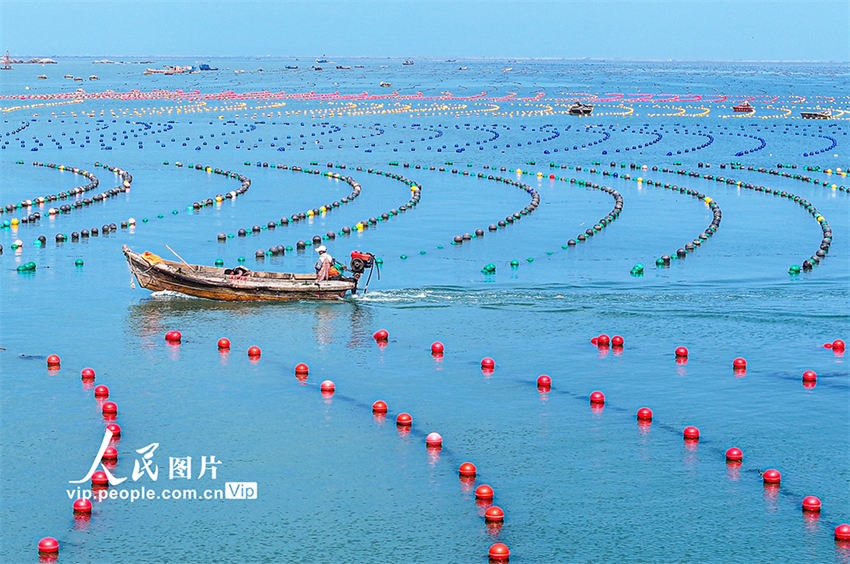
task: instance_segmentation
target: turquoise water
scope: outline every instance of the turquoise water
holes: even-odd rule
[[[13,562],[35,561],[37,539],[52,535],[61,541],[61,562],[146,561],[485,562],[492,542],[508,544],[512,562],[601,561],[849,561],[850,551],[833,541],[833,527],[850,519],[849,373],[844,356],[822,345],[848,335],[848,216],[846,176],[824,171],[847,166],[847,65],[608,64],[517,61],[333,61],[364,69],[309,71],[313,61],[223,59],[209,62],[223,70],[195,75],[143,76],[141,71],[177,60],[138,65],[95,65],[81,59],[37,69],[22,65],[4,76],[0,95],[53,94],[80,87],[62,75],[101,77],[81,84],[89,91],[310,92],[471,96],[486,91],[489,101],[365,99],[339,114],[340,100],[243,101],[97,100],[5,111],[0,152],[1,205],[72,189],[87,181],[74,173],[31,165],[34,160],[87,169],[101,182],[86,198],[120,184],[120,178],[95,162],[126,169],[133,177],[131,191],[49,218],[43,205],[39,221],[0,230],[2,358],[2,559]],[[316,258],[311,248],[256,260],[255,251],[313,238],[397,208],[411,197],[408,186],[373,171],[400,173],[423,188],[420,205],[364,230],[324,242],[338,259],[357,249],[377,253],[384,265],[365,293],[338,303],[225,304],[134,289],[120,246],[171,256],[166,243],[191,263],[236,265],[242,256],[250,269],[309,272]],[[92,367],[116,404],[122,433],[115,475],[129,480],[109,489],[224,488],[224,482],[257,482],[256,500],[106,500],[95,503],[91,520],[75,520],[67,492],[92,464],[105,423],[93,394],[79,379],[83,367]],[[499,102],[509,91],[531,98],[541,91],[556,100],[575,92],[727,95],[732,98],[779,96],[747,118],[734,118],[728,102],[630,103],[631,116],[615,102],[599,102],[588,119],[550,112],[545,101]],[[835,233],[827,257],[810,271],[792,277],[787,270],[816,252],[824,234],[812,215],[787,198],[651,167],[722,176],[799,195],[816,206]],[[364,189],[356,200],[308,220],[251,234],[251,228],[338,200],[351,191],[342,181],[261,164],[308,167],[352,176]],[[486,526],[471,485],[458,480],[457,467],[473,461],[507,517],[502,528]],[[662,185],[691,188],[718,202],[723,219],[715,235],[664,269],[654,261],[694,240],[713,220],[707,203]],[[237,172],[252,180],[245,195],[193,211],[190,204],[239,188],[239,181],[188,167],[190,163]],[[623,213],[607,227],[573,247],[565,245],[612,211],[612,195],[568,179],[611,187],[623,196]],[[540,194],[539,208],[491,233],[487,227],[530,204],[530,193],[486,176],[516,179]],[[153,443],[159,477],[132,479],[137,450]],[[168,478],[169,456],[193,458],[192,480]],[[626,338],[623,350],[596,348],[589,340],[601,332]],[[810,494],[824,502],[817,520],[801,515],[800,500]],[[69,234],[115,222],[117,231],[73,242]],[[832,107],[835,120],[800,120],[799,110]],[[216,479],[197,477],[202,456],[220,459]],[[780,469],[781,488],[765,488],[757,471]],[[726,466],[723,452],[734,445],[745,452],[741,468]],[[684,444],[680,433],[687,424],[700,427],[699,445]],[[634,413],[645,405],[655,412],[651,427],[637,426]],[[434,430],[444,437],[441,452],[427,451],[423,438]],[[397,430],[393,418],[402,411],[414,416],[410,433]],[[390,405],[386,420],[374,417],[369,406],[380,398]],[[592,409],[587,399],[594,389],[606,393],[605,408]],[[800,374],[809,368],[819,374],[816,387],[803,387]],[[541,393],[534,383],[541,373],[552,376],[552,391]],[[388,346],[378,348],[371,335],[380,328],[390,331]],[[318,384],[328,378],[337,384],[333,397],[321,397]],[[49,353],[61,356],[61,370],[50,374],[44,360]],[[687,364],[677,364],[672,351],[683,344],[691,351]],[[486,234],[453,246],[453,237],[480,229]],[[295,379],[294,366],[303,362],[311,368],[306,382]],[[732,358],[747,358],[746,375],[732,373]],[[433,358],[428,347],[437,339],[446,345],[443,358]],[[60,100],[3,100],[3,108]],[[767,173],[770,169],[819,180],[818,184]],[[168,345],[162,335],[180,329],[182,345]],[[492,375],[478,367],[485,355],[497,361]],[[215,349],[221,336],[233,343],[228,355]],[[261,359],[248,360],[251,345],[262,347]],[[34,273],[15,270],[30,260],[38,264]],[[629,274],[636,262],[645,265],[642,277]],[[26,216],[18,209],[0,220]]]

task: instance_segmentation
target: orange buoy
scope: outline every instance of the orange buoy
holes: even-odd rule
[[[475,476],[477,472],[477,468],[473,463],[469,462],[465,462],[460,465],[459,470],[459,476],[470,477]]]
[[[819,512],[821,509],[821,501],[818,497],[814,496],[806,496],[802,502],[802,510],[809,512]]]
[[[653,414],[650,408],[642,407],[637,412],[637,420],[652,420]]]
[[[737,462],[742,460],[743,455],[741,449],[734,447],[730,447],[726,452],[726,457],[727,461]]]
[[[489,522],[500,522],[504,520],[504,511],[499,507],[494,505],[488,508],[485,512],[485,520]]]
[[[387,413],[388,409],[387,403],[381,400],[376,400],[372,405],[372,409],[373,413]]]
[[[38,543],[38,549],[39,553],[48,554],[58,553],[59,549],[59,544],[58,540],[52,537],[43,537]]]
[[[780,483],[781,479],[781,474],[778,470],[772,469],[767,469],[762,475],[765,484],[776,484]]]
[[[439,433],[433,432],[426,435],[426,444],[428,447],[435,448],[441,447],[442,443],[442,437]]]
[[[510,552],[508,548],[505,544],[501,543],[494,543],[489,550],[489,557],[491,560],[504,562],[509,560]]]
[[[481,484],[476,488],[475,493],[475,498],[480,499],[488,500],[493,499],[494,495],[494,491],[489,485],[485,484]]]

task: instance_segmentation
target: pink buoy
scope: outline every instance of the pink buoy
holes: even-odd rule
[[[92,509],[92,505],[89,499],[81,498],[76,500],[73,504],[73,511],[76,513],[90,513]]]
[[[46,554],[58,553],[59,549],[59,544],[58,540],[52,537],[43,537],[38,543],[38,552]]]
[[[740,448],[734,447],[730,447],[726,452],[726,457],[727,461],[737,462],[742,460],[743,453]]]
[[[108,478],[105,472],[101,471],[97,471],[92,474],[91,479],[91,484],[94,486],[103,486],[108,485]]]
[[[839,525],[835,528],[834,535],[835,540],[844,541],[850,540],[850,524],[843,523]]]
[[[821,509],[821,501],[818,497],[814,496],[806,496],[802,502],[802,510],[809,512],[819,512]]]
[[[323,392],[333,392],[335,389],[335,385],[333,381],[329,380],[325,380],[321,382],[320,387],[320,391]]]
[[[441,447],[442,443],[442,438],[440,434],[435,432],[427,434],[426,441],[426,445],[429,447]]]

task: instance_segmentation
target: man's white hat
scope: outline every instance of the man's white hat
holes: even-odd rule
[[[321,245],[317,247],[316,246],[315,251],[319,253],[328,251],[327,250],[327,248],[323,245]]]

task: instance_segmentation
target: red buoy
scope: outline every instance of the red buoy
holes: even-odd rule
[[[733,359],[733,368],[738,369],[745,369],[747,365],[747,363],[745,359],[740,357]]]
[[[489,485],[485,484],[481,484],[476,488],[475,493],[475,498],[480,499],[488,500],[493,499],[494,495],[493,489]]]
[[[595,391],[590,394],[590,403],[600,404],[605,402],[605,398],[604,394],[600,391]]]
[[[61,365],[60,359],[58,355],[52,354],[47,357],[47,366],[50,367],[57,367]]]
[[[489,357],[485,357],[485,358],[481,360],[481,368],[484,369],[493,369],[495,366],[495,360]]]
[[[683,430],[683,435],[685,440],[698,440],[700,436],[700,432],[699,432],[698,428],[692,426],[688,426]]]
[[[398,426],[404,426],[404,427],[412,425],[412,416],[407,413],[400,413],[397,417],[396,422]]]
[[[109,390],[107,386],[103,385],[99,385],[94,388],[94,393],[95,397],[99,397],[104,398],[109,396]]]
[[[104,451],[102,456],[102,460],[107,460],[109,461],[116,460],[118,456],[118,452],[117,449],[109,445]]]
[[[377,341],[381,342],[383,341],[387,341],[389,336],[388,331],[382,329],[373,334],[373,338]]]
[[[88,499],[82,498],[78,498],[73,504],[73,511],[76,513],[90,513],[92,509],[92,504]]]
[[[743,453],[740,448],[734,447],[730,447],[726,452],[726,457],[727,461],[737,462],[742,460]]]
[[[841,524],[836,527],[834,534],[835,539],[844,541],[845,540],[850,540],[850,524]]]
[[[650,408],[642,407],[637,412],[637,420],[652,420],[653,414]]]
[[[442,342],[437,341],[431,344],[431,352],[434,354],[442,354],[444,351],[444,346]]]
[[[300,363],[296,365],[295,370],[295,374],[298,375],[305,375],[309,373],[309,369],[307,365],[302,363]]]
[[[597,337],[597,342],[596,344],[600,346],[606,346],[610,344],[610,337],[606,334],[602,334]]]
[[[551,378],[547,375],[540,375],[537,380],[537,384],[539,388],[549,388],[551,385]]]
[[[84,380],[93,380],[95,377],[95,372],[93,369],[89,368],[84,368],[81,372],[81,379]]]
[[[113,436],[113,439],[118,439],[121,435],[121,427],[117,424],[112,423],[114,424],[108,424],[105,428],[111,431]]]
[[[180,332],[175,330],[166,332],[165,336],[165,340],[171,343],[177,343],[181,342],[182,336]]]
[[[499,507],[494,505],[488,508],[485,512],[485,521],[492,522],[500,522],[504,520],[504,511]]]
[[[251,346],[248,350],[248,356],[251,358],[257,358],[261,356],[261,349],[257,346]]]
[[[226,338],[222,338],[218,340],[217,344],[217,348],[220,350],[229,350],[231,345],[230,340]]]
[[[320,391],[323,392],[333,392],[335,389],[335,385],[333,381],[329,380],[325,380],[321,382],[320,387]]]
[[[442,443],[442,438],[440,434],[435,432],[431,432],[426,437],[426,445],[429,447],[441,447]]]
[[[381,400],[376,400],[372,405],[372,409],[373,413],[387,413],[388,409],[387,403]]]
[[[802,502],[802,510],[809,512],[819,512],[821,509],[821,502],[819,498],[815,496],[806,496]]]
[[[38,551],[41,553],[48,554],[57,553],[59,550],[59,544],[58,540],[52,537],[43,537],[38,543]]]
[[[780,483],[781,475],[779,471],[774,469],[767,469],[762,475],[765,484],[776,484]]]
[[[117,405],[113,402],[105,402],[102,406],[102,413],[107,414],[117,414]]]
[[[475,476],[477,472],[477,468],[473,463],[469,462],[465,462],[460,465],[459,470],[459,476],[470,477]]]
[[[845,343],[842,339],[837,339],[832,342],[832,349],[836,351],[844,351],[845,349]]]
[[[675,352],[675,356],[678,357],[688,357],[688,350],[685,346],[681,346],[676,348]]]
[[[596,337],[591,338],[591,343],[595,345],[599,344],[598,343],[598,336]]]
[[[496,561],[509,561],[510,552],[508,548],[505,544],[501,543],[496,543],[490,546],[489,553],[489,559]]]
[[[97,471],[92,474],[91,481],[92,485],[100,486],[108,485],[108,478],[105,472],[101,471]]]
[[[811,382],[816,381],[817,377],[815,372],[811,370],[808,370],[804,372],[803,371],[802,378],[804,382]]]
[[[624,339],[622,336],[616,335],[611,338],[611,344],[616,347],[622,347],[624,344]]]

